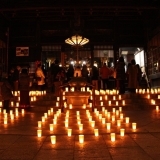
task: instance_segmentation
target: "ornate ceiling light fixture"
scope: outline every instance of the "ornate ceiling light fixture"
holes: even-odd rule
[[[66,43],[70,45],[75,46],[77,50],[77,64],[79,62],[78,51],[78,47],[82,46],[88,43],[89,41],[90,40],[86,38],[79,35],[75,35],[71,37],[66,39],[65,42]]]

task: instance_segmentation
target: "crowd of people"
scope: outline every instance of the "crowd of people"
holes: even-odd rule
[[[135,62],[134,58],[127,66],[127,69],[125,70],[126,65],[123,57],[120,57],[115,66],[115,68],[111,67],[108,67],[105,62],[102,67],[99,68],[93,65],[89,70],[86,65],[80,66],[74,66],[70,64],[67,70],[60,66],[57,59],[46,72],[44,69],[39,63],[35,73],[36,85],[35,89],[40,91],[47,90],[50,92],[54,92],[55,94],[59,92],[59,86],[70,81],[72,77],[84,77],[88,83],[94,85],[96,90],[103,89],[103,90],[110,89],[118,89],[120,94],[124,94],[127,89],[130,93],[135,93],[136,89],[140,87],[140,83],[142,78],[142,72],[139,65]],[[33,84],[31,81],[28,71],[29,70],[25,68],[21,69],[20,65],[15,67],[17,68],[12,68],[8,75],[3,76],[3,83],[1,89],[1,94],[4,100],[4,105],[7,110],[9,105],[9,101],[13,96],[11,91],[20,91],[20,107],[26,108],[30,106],[29,92]]]

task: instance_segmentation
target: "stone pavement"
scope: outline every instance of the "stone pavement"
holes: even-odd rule
[[[65,126],[65,120],[67,113],[67,109],[57,117],[57,124],[54,125],[54,130],[50,132],[49,124],[53,124],[54,115],[57,113],[58,108],[51,106],[36,106],[25,112],[24,116],[19,109],[19,114],[17,117],[14,110],[15,119],[11,120],[8,114],[8,124],[4,124],[4,114],[0,112],[0,160],[154,160],[160,160],[160,111],[156,111],[154,107],[150,109],[141,109],[129,110],[122,106],[122,112],[124,117],[121,121],[121,125],[119,128],[116,121],[112,121],[104,112],[100,111],[101,115],[106,118],[106,123],[111,122],[111,130],[107,130],[106,124],[102,124],[102,120],[93,112],[88,107],[90,114],[95,122],[95,128],[99,129],[99,135],[97,138],[94,134],[94,130],[90,123],[85,109],[73,109],[69,110],[69,128],[72,128],[72,136],[68,138],[67,129]],[[55,110],[46,119],[42,124],[42,137],[37,137],[38,123],[41,119],[52,107]],[[77,122],[77,110],[80,111],[81,124],[83,124],[83,130],[80,132]],[[111,141],[110,134],[112,132],[116,133],[116,138],[114,142]],[[79,135],[84,134],[84,143],[79,143]],[[51,143],[51,135],[56,135],[56,144]],[[125,136],[120,136],[120,128],[125,128]],[[132,129],[132,122],[137,122],[137,130]],[[129,125],[125,123],[125,117],[129,117],[130,119]],[[111,115],[116,114],[112,112],[111,108],[107,108]],[[119,119],[119,116],[115,116],[115,120]]]

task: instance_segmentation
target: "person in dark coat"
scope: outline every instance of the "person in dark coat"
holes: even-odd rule
[[[3,109],[6,109],[6,112],[9,112],[10,105],[10,101],[12,97],[13,99],[12,91],[12,87],[8,80],[7,74],[4,74],[2,77],[2,79],[1,92],[3,103]]]
[[[13,76],[14,90],[14,91],[18,91],[19,90],[18,85],[19,87],[19,74],[21,69],[20,66],[17,66],[14,71]]]
[[[93,66],[91,71],[91,75],[92,85],[94,85],[96,90],[98,90],[99,87],[98,86],[99,72],[98,68],[95,66]]]
[[[89,75],[88,77],[89,74],[89,71],[87,70],[87,66],[85,65],[84,64],[81,71],[82,77],[85,77],[88,83],[89,79]]]
[[[122,57],[120,57],[118,62],[116,66],[116,73],[117,87],[119,90],[119,94],[124,94],[125,92],[125,81],[126,79],[125,66],[124,58]]]
[[[69,65],[69,67],[66,74],[67,76],[67,81],[70,81],[71,77],[74,77],[74,70],[73,65]]]
[[[19,82],[20,98],[20,103],[19,107],[22,108],[26,108],[30,107],[30,102],[29,91],[29,87],[30,79],[28,74],[27,69],[22,69],[22,71],[19,77]]]

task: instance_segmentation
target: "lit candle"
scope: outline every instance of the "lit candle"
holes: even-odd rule
[[[53,113],[53,108],[51,108],[51,113]]]
[[[4,118],[4,124],[7,124],[7,118]]]
[[[107,130],[110,130],[111,126],[111,123],[106,123],[107,127]]]
[[[40,137],[42,136],[42,130],[37,130],[37,136]]]
[[[38,128],[41,128],[42,126],[42,122],[40,121],[38,121]]]
[[[91,127],[93,127],[94,129],[95,125],[95,121],[91,121]]]
[[[106,100],[108,100],[108,96],[106,94],[105,99]]]
[[[19,102],[16,102],[16,107],[19,107]]]
[[[116,110],[116,116],[119,116],[119,110]]]
[[[0,107],[2,107],[2,101],[0,101]]]
[[[12,100],[11,102],[11,107],[15,106],[14,105],[14,102]]]
[[[75,114],[80,115],[80,112],[78,111],[75,112],[77,113]]]
[[[120,129],[120,136],[124,136],[125,132],[125,129]]]
[[[105,111],[105,115],[107,115],[108,111],[106,109]]]
[[[3,109],[3,114],[7,113],[6,112],[6,109]]]
[[[103,106],[103,102],[100,102],[100,106]]]
[[[116,101],[116,106],[118,106],[118,101]]]
[[[59,102],[56,102],[56,107],[59,107]]]
[[[105,118],[102,118],[102,124],[105,124]]]
[[[102,96],[99,97],[101,102],[102,99]]]
[[[121,125],[121,120],[117,120],[117,126],[120,127]]]
[[[99,114],[98,118],[101,120],[102,118],[102,114]]]
[[[114,108],[112,108],[112,112],[115,113],[116,109]]]
[[[110,118],[110,112],[108,112],[107,115],[108,118]]]
[[[105,110],[105,107],[102,107],[102,112],[106,111]]]
[[[44,117],[47,118],[48,117],[47,113],[44,113]]]
[[[57,124],[57,119],[53,119],[53,124]]]
[[[53,135],[51,137],[51,142],[52,144],[56,144],[56,137],[57,136]]]
[[[14,114],[13,113],[13,110],[10,110],[10,115]]]
[[[119,111],[122,112],[122,107],[119,107]]]
[[[89,103],[90,108],[92,108],[92,103]]]
[[[79,130],[82,131],[83,129],[83,124],[79,124]]]
[[[110,136],[111,134],[111,141],[114,142],[115,140],[115,133],[111,133]]]
[[[94,132],[96,137],[99,136],[99,132],[98,129],[94,129]]]
[[[10,116],[12,121],[14,118],[14,114],[13,114]]]
[[[81,119],[78,119],[77,121],[78,125],[81,124]]]
[[[72,134],[72,129],[68,129],[68,136],[70,137]]]
[[[136,128],[136,123],[132,123],[132,129],[135,130]]]
[[[72,109],[72,104],[69,104],[69,109]]]
[[[45,118],[46,117],[42,116],[42,122],[45,122]]]
[[[129,117],[126,117],[126,123],[129,123]]]
[[[119,95],[119,100],[121,100],[121,95]]]
[[[122,103],[123,107],[125,104],[125,100],[123,100]]]
[[[68,121],[65,121],[65,127],[68,128]]]
[[[54,125],[52,124],[50,124],[50,131],[53,131],[54,129]]]
[[[57,101],[60,101],[60,97],[57,97]]]
[[[22,109],[21,112],[24,116],[24,109]]]
[[[79,135],[79,143],[84,143],[84,135]]]
[[[156,106],[156,111],[159,111],[159,106]]]
[[[97,111],[97,108],[94,108],[94,113],[98,112]]]
[[[52,114],[51,113],[51,110],[48,110],[48,115]]]
[[[83,104],[83,109],[86,109],[86,104]]]
[[[108,105],[111,106],[111,101],[108,101]]]
[[[112,116],[112,122],[116,121],[115,120],[115,116],[113,114]]]
[[[113,100],[117,99],[115,98],[117,97],[113,96]]]
[[[123,117],[123,113],[120,113],[120,118],[122,121]]]

